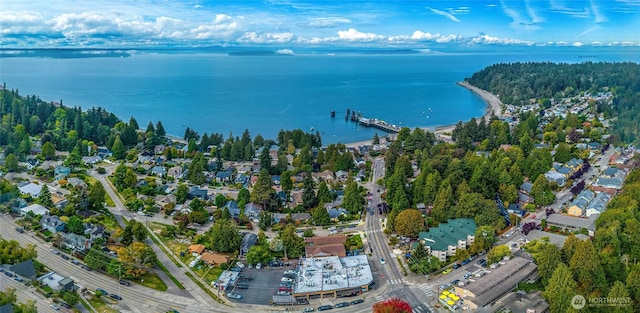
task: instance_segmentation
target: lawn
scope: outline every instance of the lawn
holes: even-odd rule
[[[133,281],[143,286],[151,288],[160,291],[166,291],[167,287],[165,283],[159,278],[159,276],[153,273],[148,273],[137,279],[134,279]]]
[[[212,281],[217,280],[220,275],[223,271],[220,267],[199,266],[199,268],[197,267],[191,269],[196,273],[198,277],[202,278],[205,282],[209,283]]]
[[[83,175],[82,177],[87,184],[90,185],[91,185],[98,182],[98,180],[93,177],[87,175]],[[111,198],[108,193],[105,192],[105,202],[108,207],[115,207],[115,203],[114,202]]]

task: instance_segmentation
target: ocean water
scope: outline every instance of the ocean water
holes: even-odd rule
[[[50,56],[10,56],[0,54],[0,81],[23,94],[35,94],[45,101],[61,101],[68,106],[80,106],[84,109],[100,105],[126,121],[133,115],[143,128],[150,121],[161,121],[169,134],[181,137],[186,127],[202,132],[239,136],[247,128],[253,137],[259,133],[266,138],[275,138],[280,129],[299,129],[321,133],[324,143],[348,142],[370,139],[374,133],[385,134],[380,130],[362,127],[344,120],[347,109],[401,126],[416,127],[432,127],[451,124],[483,115],[487,106],[478,96],[455,84],[486,66],[499,62],[534,61],[568,62],[601,61],[639,61],[638,52],[621,49],[599,51],[544,50],[539,53],[514,50],[509,51],[440,53],[399,53],[309,52],[292,56],[243,54],[239,56],[198,51],[186,53],[168,53],[148,51],[136,52],[127,57],[109,57],[55,58]],[[336,111],[336,118],[331,118],[330,111]]]

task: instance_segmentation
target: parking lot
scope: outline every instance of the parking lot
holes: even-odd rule
[[[241,295],[243,298],[232,301],[239,303],[256,304],[266,305],[270,304],[271,297],[277,294],[280,281],[283,276],[285,270],[292,269],[292,267],[266,267],[268,268],[254,269],[244,268],[240,274],[242,276],[252,277],[254,279],[244,282],[248,284],[248,289],[231,289],[226,292],[232,292]]]

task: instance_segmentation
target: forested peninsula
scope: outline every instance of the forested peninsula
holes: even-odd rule
[[[628,62],[617,63],[601,62],[588,62],[576,64],[556,63],[517,63],[502,63],[489,66],[466,79],[468,83],[497,95],[504,104],[521,106],[536,101],[542,104],[542,108],[549,108],[555,99],[567,98],[586,93],[593,93],[601,91],[611,91],[614,96],[613,104],[595,103],[598,113],[604,113],[606,118],[616,117],[612,133],[616,142],[640,144],[639,128],[640,122],[640,64]]]

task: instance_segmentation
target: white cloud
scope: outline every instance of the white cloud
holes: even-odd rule
[[[292,41],[294,37],[294,33],[265,33],[249,32],[245,32],[238,40],[239,42],[246,43],[257,43],[261,44],[276,43],[287,43]]]
[[[341,17],[324,17],[320,18],[313,18],[309,20],[308,26],[313,27],[333,27],[338,26],[344,24],[349,24],[352,22],[350,19]]]
[[[438,15],[444,16],[452,21],[460,23],[459,22],[461,21],[452,14],[441,10],[440,10],[428,7],[426,8],[430,10],[430,11]]]
[[[580,47],[584,45],[582,42],[575,42],[571,44],[573,45],[572,46],[576,47]]]
[[[593,13],[595,19],[595,23],[599,24],[607,22],[607,18],[601,13],[597,5],[594,1],[595,0],[591,0],[591,10]]]
[[[374,33],[367,33],[361,32],[353,28],[348,29],[350,30],[342,31],[338,31],[338,35],[340,40],[353,41],[364,42],[368,42],[385,39],[385,37]]]
[[[510,7],[506,4],[504,0],[501,1],[501,6],[505,15],[512,19],[512,22],[509,24],[511,28],[518,30],[533,31],[541,29],[542,28],[538,25],[539,21],[534,20],[534,17],[525,18],[521,15],[519,11]],[[539,19],[535,14],[535,12],[532,13],[535,17],[535,19]],[[532,11],[527,14],[531,15]]]
[[[533,45],[534,42],[517,39],[509,38],[501,38],[484,34],[471,39],[471,42],[475,44],[492,44],[513,45]]]

